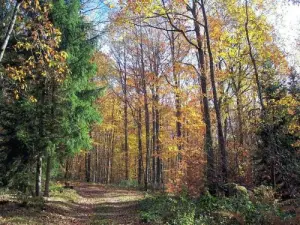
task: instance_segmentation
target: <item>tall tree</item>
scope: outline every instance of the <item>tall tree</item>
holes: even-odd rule
[[[64,98],[60,105],[56,107],[60,111],[62,127],[61,129],[62,135],[62,141],[66,136],[68,140],[61,145],[61,148],[65,149],[66,155],[71,155],[82,149],[88,150],[92,147],[91,142],[90,132],[93,124],[101,119],[94,101],[100,96],[102,88],[96,85],[95,80],[97,70],[95,65],[91,62],[95,49],[96,40],[89,37],[93,34],[90,31],[92,24],[86,21],[81,13],[81,2],[78,0],[74,0],[66,2],[61,0],[54,1],[51,17],[55,25],[61,30],[62,36],[61,49],[65,50],[68,54],[67,62],[69,66],[70,74],[58,92]]]

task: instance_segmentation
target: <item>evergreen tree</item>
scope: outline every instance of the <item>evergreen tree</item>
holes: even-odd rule
[[[60,34],[50,21],[48,15],[50,7],[47,3],[40,2],[43,8],[36,2],[29,2],[21,6],[21,12],[16,24],[16,31],[8,46],[5,59],[2,63],[4,74],[1,80],[0,112],[1,116],[0,125],[2,138],[0,140],[0,164],[6,165],[0,176],[2,182],[8,184],[14,181],[24,183],[21,178],[28,176],[17,176],[18,173],[30,175],[36,162],[36,195],[41,195],[42,167],[42,158],[46,155],[47,151],[57,137],[53,127],[54,120],[50,119],[53,115],[53,87],[61,85],[67,71],[65,61],[66,53],[58,50]],[[26,182],[33,183],[29,175]]]
[[[101,120],[96,107],[93,103],[101,93],[101,88],[96,87],[94,80],[96,76],[96,66],[90,61],[94,53],[97,40],[89,39],[90,31],[92,24],[85,20],[83,16],[80,13],[81,4],[79,0],[63,1],[65,0],[56,0],[53,5],[52,18],[55,26],[59,28],[62,33],[62,38],[61,49],[68,53],[68,65],[70,70],[70,74],[67,78],[60,90],[60,94],[63,99],[62,103],[59,107],[63,118],[62,123],[63,140],[62,141],[64,150],[63,158],[72,155],[80,150],[85,149],[87,150],[91,148],[91,141],[90,132],[92,124]]]
[[[258,134],[259,140],[258,149],[255,156],[255,175],[256,183],[271,186],[284,197],[293,197],[299,192],[300,182],[300,158],[297,149],[297,141],[299,137],[299,131],[293,130],[294,124],[298,124],[299,116],[297,104],[295,97],[295,89],[292,84],[287,88],[281,83],[277,81],[268,84],[265,89],[265,93],[267,105],[258,130]]]

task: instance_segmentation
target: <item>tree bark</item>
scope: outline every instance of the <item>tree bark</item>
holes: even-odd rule
[[[121,77],[121,81],[123,79],[122,83],[122,87],[124,96],[124,143],[125,161],[125,180],[129,180],[129,161],[128,136],[128,105],[127,86],[127,66],[125,44],[124,45],[124,56],[123,54],[124,65],[123,72],[124,70],[124,74],[122,77],[122,72],[120,73]]]
[[[89,151],[88,154],[87,152],[85,156],[86,166],[86,182],[90,182],[91,180],[91,154]]]
[[[18,0],[17,2],[16,0],[16,5],[15,5],[11,21],[10,22],[8,29],[4,37],[4,39],[1,46],[0,53],[0,62],[2,62],[6,48],[12,32],[15,25],[16,20],[19,9],[21,4],[22,4],[23,0]]]
[[[257,88],[259,100],[261,107],[262,111],[266,110],[265,109],[265,108],[262,95],[262,90],[260,82],[259,77],[258,71],[255,58],[252,51],[252,47],[249,35],[248,26],[249,21],[248,8],[248,0],[245,0],[246,17],[245,28],[247,42],[249,50],[249,55],[251,59],[251,61],[253,65],[255,77]]]
[[[44,154],[46,145],[45,146],[44,139],[44,134],[45,136],[44,127],[44,121],[45,113],[44,109],[45,105],[46,85],[46,80],[42,78],[40,82],[41,86],[40,87],[41,92],[39,104],[38,102],[37,107],[39,107],[38,111],[39,121],[39,127],[38,125],[39,133],[39,141],[38,139],[39,145],[39,151],[37,155],[36,174],[36,196],[41,196],[42,180],[42,155]]]
[[[99,145],[97,142],[96,147],[96,152],[95,167],[95,182],[98,183],[99,183]]]
[[[156,172],[156,182],[158,186],[156,187],[160,188],[161,184],[162,176],[162,165],[161,156],[160,141],[159,137],[160,129],[159,112],[159,111],[156,107],[156,114],[155,112],[156,118],[155,123],[156,141],[156,155],[157,153],[156,162],[156,167],[157,165]],[[156,102],[158,102],[158,95],[156,95]]]
[[[156,177],[157,173],[156,156],[157,147],[156,145],[157,143],[156,138],[157,140],[156,133],[156,117],[155,94],[155,89],[153,86],[152,91],[152,101],[153,99],[152,108],[152,185],[155,190],[157,182]]]
[[[124,142],[125,160],[125,179],[128,180],[129,180],[129,160],[128,143],[128,112],[127,95],[127,87],[125,87],[125,95],[124,112],[124,134],[125,132],[124,138]],[[126,74],[125,76],[125,81],[126,79]]]
[[[140,185],[142,183],[143,169],[143,158],[142,141],[142,111],[140,107],[139,106],[138,110],[137,128],[138,144],[138,184]]]
[[[107,171],[107,183],[110,184],[111,180],[111,151],[113,147],[112,144],[113,146],[113,131],[111,131],[109,137],[110,135],[110,145],[108,151],[107,166],[108,166]]]
[[[108,179],[109,183],[114,181],[113,172],[114,158],[115,139],[115,131],[113,127],[113,130],[111,132],[111,139],[110,160],[109,175]],[[114,113],[115,109],[114,111],[114,106],[113,104],[112,113],[112,117],[113,125],[115,124],[114,121],[115,120]]]
[[[198,23],[194,22],[195,32],[197,41],[197,45],[198,61],[200,71],[198,74],[198,79],[200,83],[202,94],[203,111],[204,121],[206,129],[205,134],[205,146],[207,161],[207,171],[206,175],[207,177],[207,184],[210,191],[213,195],[216,191],[215,166],[215,159],[213,149],[213,143],[211,129],[211,121],[209,111],[209,107],[207,93],[207,85],[205,67],[204,54],[202,46],[202,39],[200,31],[200,27]],[[193,19],[196,21],[197,19],[196,4],[197,3],[193,2],[193,7],[191,10],[193,15]]]
[[[237,113],[238,129],[238,137],[239,145],[241,145],[242,147],[244,140],[243,133],[243,129],[242,112],[241,103],[240,94],[237,94],[236,105],[237,103]]]
[[[172,67],[172,71],[174,82],[174,89],[175,99],[176,119],[176,128],[177,144],[178,152],[179,150],[178,156],[178,160],[181,161],[181,154],[180,152],[182,148],[181,140],[182,136],[182,132],[181,109],[181,98],[179,93],[180,87],[180,81],[178,73],[176,71],[176,67],[175,69],[176,64],[175,55],[175,41],[174,34],[172,31],[170,38],[171,55]]]
[[[42,182],[42,156],[39,155],[37,159],[36,168],[36,182],[35,195],[38,196],[36,197],[41,196]]]
[[[141,71],[142,85],[144,101],[145,124],[146,140],[146,164],[144,180],[144,186],[145,190],[148,190],[149,179],[150,173],[150,161],[151,157],[150,140],[150,125],[149,112],[148,99],[146,82],[145,71],[144,57],[143,46],[143,40],[142,35],[141,33],[140,48],[140,52],[141,56],[140,60],[141,66]]]
[[[49,152],[47,158],[46,173],[45,188],[44,195],[45,197],[49,197],[49,189],[51,177],[51,168],[52,158],[50,153]]]
[[[211,48],[210,43],[210,39],[208,23],[206,12],[204,4],[204,0],[201,0],[201,7],[204,20],[204,26],[206,38],[208,54],[209,56],[210,78],[212,87],[215,112],[216,113],[217,125],[218,137],[219,149],[221,157],[221,167],[222,181],[223,183],[227,183],[228,178],[227,163],[227,155],[224,137],[223,130],[221,114],[220,109],[216,87],[215,77],[214,70],[214,62]]]
[[[69,167],[70,162],[69,164],[69,158],[66,159],[65,171],[65,175],[64,176],[65,180],[69,179],[69,169],[70,165]]]
[[[143,78],[144,96],[144,101],[145,119],[146,137],[146,162],[145,175],[144,180],[145,178],[145,190],[148,190],[148,186],[150,173],[150,160],[151,156],[150,149],[150,129],[149,118],[148,99],[146,87],[145,80],[145,78]]]

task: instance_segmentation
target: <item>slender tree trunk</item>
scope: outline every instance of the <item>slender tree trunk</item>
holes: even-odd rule
[[[14,28],[17,17],[18,12],[21,4],[22,4],[23,0],[17,0],[16,3],[13,13],[12,18],[9,25],[8,29],[4,37],[4,39],[1,45],[0,54],[0,62],[2,62],[6,48],[7,48],[8,42],[12,33],[13,29]]]
[[[104,181],[103,181],[106,185],[107,181],[107,153],[109,145],[108,146],[108,141],[107,132],[105,132],[104,135],[104,145],[103,160],[103,175]]]
[[[157,140],[156,133],[156,108],[155,103],[156,105],[155,98],[155,88],[152,88],[152,97],[153,101],[152,106],[152,185],[155,190],[157,182],[156,177],[157,173],[156,156],[157,147],[156,145],[157,143],[156,138]]]
[[[241,102],[240,95],[238,92],[236,101],[237,107],[237,113],[238,129],[238,135],[239,145],[241,145],[242,146],[244,141],[242,140],[244,140],[243,133],[243,128],[242,113]]]
[[[124,128],[125,132],[124,139],[124,143],[125,159],[125,179],[128,180],[129,180],[129,160],[128,143],[128,109],[127,100],[125,100],[124,113]]]
[[[36,184],[35,195],[38,196],[36,197],[41,196],[42,184],[42,156],[39,155],[37,159],[36,168]]]
[[[96,151],[95,166],[95,182],[99,183],[99,148],[97,143],[96,146]]]
[[[124,142],[125,160],[125,180],[129,180],[129,161],[128,136],[128,105],[127,86],[127,68],[126,59],[126,55],[125,46],[124,49],[124,78],[122,83],[123,87],[124,99]]]
[[[114,182],[113,165],[114,167],[114,157],[115,141],[115,133],[113,129],[112,133],[111,148],[110,163],[110,173],[109,180],[110,182]]]
[[[107,133],[107,144],[106,159],[106,182],[108,185],[109,181],[109,175],[110,159],[110,151],[111,145],[110,147],[111,140],[111,136],[110,134],[112,133],[108,132]]]
[[[49,197],[49,189],[51,177],[51,168],[52,160],[51,153],[48,153],[47,159],[46,172],[45,188],[44,195],[45,197]]]
[[[145,80],[143,81],[144,85],[144,101],[145,119],[146,137],[146,161],[145,178],[144,176],[145,182],[145,190],[149,189],[148,188],[149,179],[150,173],[150,160],[151,156],[150,151],[150,132],[149,117],[148,100],[146,87]]]
[[[149,179],[150,173],[150,161],[151,157],[150,140],[150,125],[149,112],[148,99],[146,81],[145,72],[144,57],[143,46],[142,33],[141,36],[140,44],[141,64],[141,71],[142,85],[144,101],[145,121],[146,142],[146,164],[144,180],[145,190],[148,190]]]
[[[247,42],[249,50],[249,55],[251,59],[251,61],[253,65],[255,77],[257,88],[259,100],[262,111],[266,110],[265,109],[262,94],[262,90],[257,67],[255,58],[252,51],[252,47],[249,35],[248,26],[249,21],[248,10],[248,0],[245,0],[246,17],[245,28]]]
[[[158,186],[159,189],[161,185],[162,175],[162,167],[161,156],[160,141],[159,137],[160,129],[159,112],[159,111],[156,107],[156,114],[155,112],[156,118],[155,122],[156,142],[156,155],[157,153],[156,162],[157,168],[156,173],[157,171],[156,178],[156,182]],[[158,104],[158,95],[156,95],[156,101]]]
[[[89,152],[87,153],[86,154],[86,159],[85,157],[86,165],[86,182],[90,182],[91,180],[91,153]]]
[[[56,83],[54,78],[52,79],[51,96],[51,115],[52,119],[51,130],[54,134],[56,129],[55,124],[55,120],[56,102],[55,96],[56,88]],[[51,177],[52,161],[52,148],[49,153],[49,150],[48,152],[46,170],[46,174],[45,187],[44,196],[49,197],[49,189]],[[56,146],[54,144],[53,148],[54,152],[56,150]],[[54,141],[54,138],[52,138],[52,141]]]
[[[140,107],[139,106],[138,110],[137,128],[138,144],[138,183],[140,186],[142,182],[143,170],[143,158],[142,141],[142,111]]]
[[[65,167],[65,173],[64,178],[66,181],[69,177],[69,160],[67,157]]]
[[[175,48],[175,39],[174,34],[172,31],[170,38],[171,55],[172,67],[172,71],[174,82],[175,101],[176,119],[176,129],[177,143],[177,147],[179,152],[178,157],[178,161],[181,161],[181,154],[180,152],[182,148],[181,137],[182,139],[182,133],[181,108],[181,99],[179,91],[180,91],[180,81],[179,76],[176,70]]]
[[[110,183],[114,181],[113,172],[114,160],[114,156],[115,140],[115,130],[116,129],[112,128],[111,135],[110,151],[109,164],[108,183]],[[115,122],[115,104],[113,104],[112,109],[111,116],[112,120],[112,124],[114,128]]]
[[[207,161],[207,174],[206,172],[207,180],[207,184],[210,191],[213,195],[216,191],[215,165],[215,159],[213,149],[213,143],[211,129],[211,123],[209,111],[209,107],[207,93],[207,87],[206,74],[205,69],[204,54],[202,46],[202,37],[200,31],[200,27],[198,23],[194,21],[195,32],[197,40],[198,52],[198,59],[200,72],[198,74],[198,78],[200,83],[202,94],[203,111],[204,121],[206,129],[205,134],[205,146]],[[197,21],[196,4],[194,1],[192,10],[193,18]]]
[[[39,104],[36,105],[40,108],[38,110],[39,118],[39,128],[38,126],[39,132],[39,152],[37,157],[36,172],[36,196],[41,196],[42,180],[42,155],[44,154],[46,145],[45,146],[44,133],[44,121],[45,113],[44,109],[45,101],[45,95],[46,83],[45,79],[42,79],[41,82],[41,95],[39,103]]]
[[[88,181],[88,153],[85,153],[85,181],[89,182]]]
[[[107,177],[107,183],[110,184],[111,182],[111,151],[113,147],[112,144],[113,146],[113,130],[110,134],[110,147],[108,151],[108,159],[106,160],[108,160],[107,164],[108,162]]]
[[[205,7],[204,4],[204,0],[201,0],[201,4],[202,12],[204,20],[204,27],[206,36],[207,46],[207,47],[209,58],[210,76],[213,94],[214,106],[216,115],[217,123],[218,139],[220,155],[221,155],[221,166],[222,178],[222,182],[227,183],[228,178],[227,165],[227,155],[224,137],[223,132],[222,121],[219,103],[217,94],[215,78],[214,69],[214,64],[212,52],[210,44],[210,38],[208,24]]]

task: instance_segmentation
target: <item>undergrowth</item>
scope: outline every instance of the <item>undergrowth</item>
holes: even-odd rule
[[[50,187],[50,197],[54,198],[58,198],[62,199],[66,201],[75,202],[78,200],[79,196],[77,192],[73,189],[64,188],[64,185],[60,183],[53,183]]]
[[[116,186],[124,188],[139,188],[139,185],[137,180],[121,180]]]
[[[261,195],[250,196],[247,194],[236,194],[230,197],[216,197],[209,194],[206,194],[196,199],[189,198],[185,193],[179,196],[160,195],[149,197],[141,202],[141,206],[140,217],[143,222],[147,222],[151,224],[190,225],[217,225],[222,224],[226,225],[237,224],[262,225],[267,224],[276,224],[275,221],[288,221],[293,215],[281,211],[275,201],[271,202],[261,200]]]

